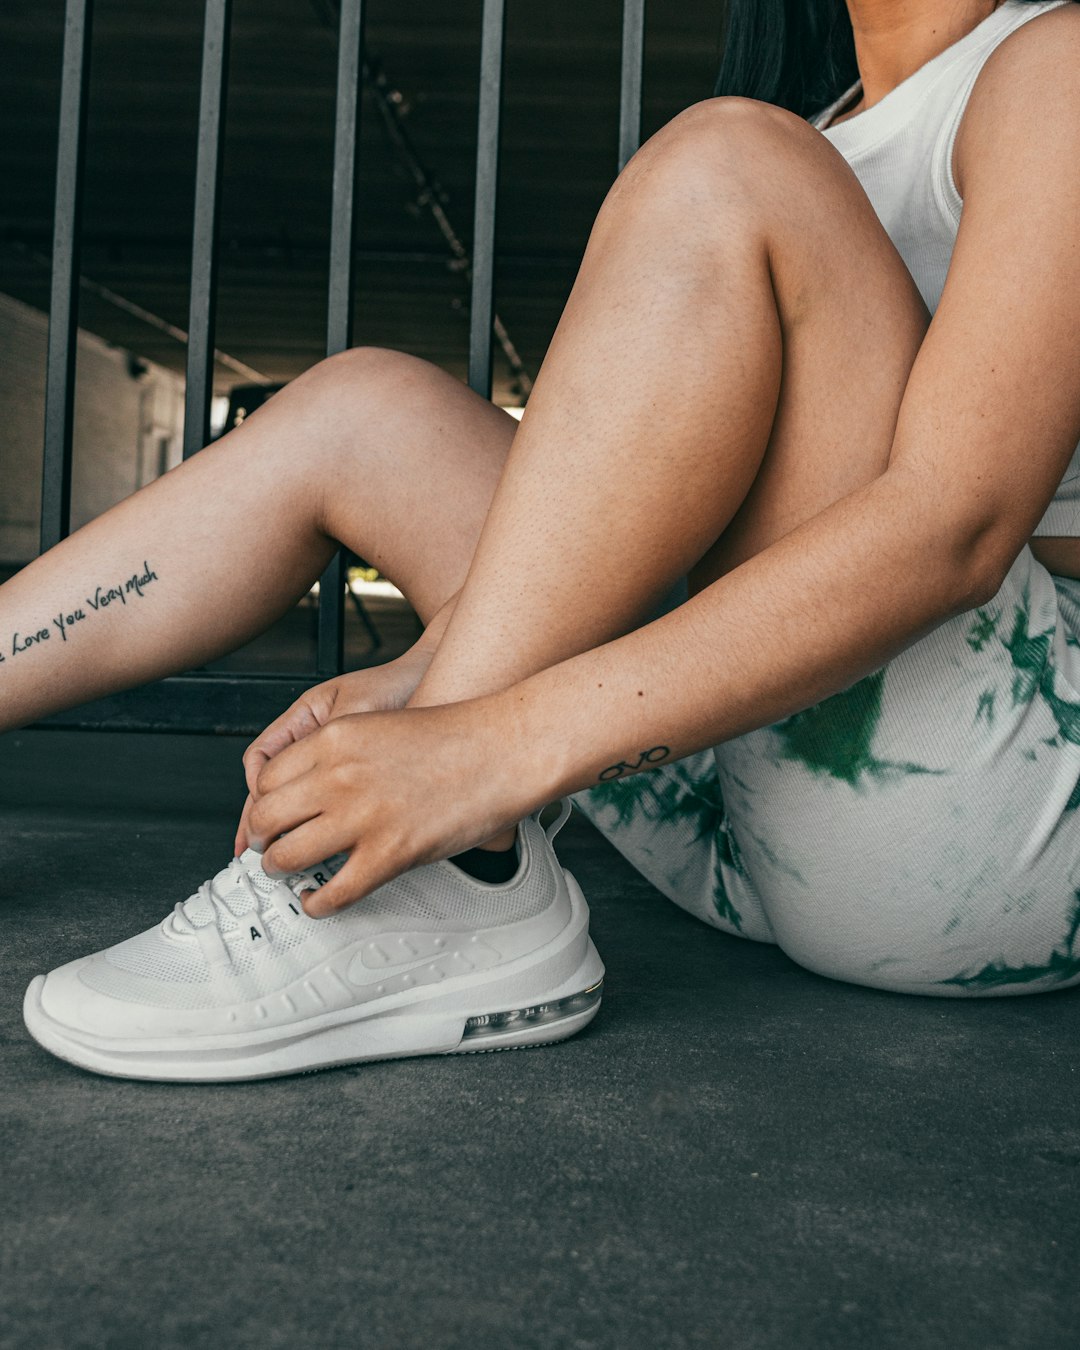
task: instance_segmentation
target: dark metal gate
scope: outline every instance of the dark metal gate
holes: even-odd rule
[[[93,0],[66,0],[59,128],[45,409],[41,549],[51,548],[70,532],[74,391],[80,258],[80,210],[85,149]],[[48,720],[52,726],[232,733],[257,731],[309,686],[343,671],[345,557],[340,552],[323,575],[319,596],[316,670],[310,677],[197,671],[102,699]],[[208,443],[214,359],[218,221],[228,73],[231,0],[205,0],[187,353],[183,452],[185,459]],[[483,0],[480,54],[473,247],[470,268],[469,385],[485,397],[491,396],[497,190],[506,0]],[[352,345],[356,205],[359,182],[359,121],[364,68],[365,0],[340,0],[326,342],[328,356]],[[623,0],[618,169],[634,154],[640,138],[645,0]]]

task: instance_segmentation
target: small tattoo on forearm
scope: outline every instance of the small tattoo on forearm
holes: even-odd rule
[[[28,631],[16,630],[11,636],[8,655],[14,657],[52,640],[57,633],[65,644],[72,630],[98,612],[118,603],[125,606],[132,600],[143,598],[146,588],[159,579],[157,574],[144,559],[143,570],[113,584],[102,583],[95,586],[92,594],[85,597],[85,607],[79,605],[63,610],[52,618],[50,623]],[[0,663],[6,662],[7,656],[0,650]]]
[[[600,773],[598,782],[608,781],[634,773],[647,767],[655,766],[667,759],[670,754],[670,747],[660,745],[641,752],[636,762],[621,761],[606,768]]]

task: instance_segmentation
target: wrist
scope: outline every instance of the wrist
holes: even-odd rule
[[[641,676],[620,670],[603,649],[597,649],[535,674],[492,697],[500,703],[497,716],[516,763],[527,767],[524,777],[530,796],[539,804],[651,768],[689,752],[681,736],[677,743],[660,729],[641,689]]]
[[[574,739],[568,727],[562,724],[558,713],[537,687],[535,677],[530,678],[478,700],[483,707],[481,716],[493,760],[504,767],[503,790],[514,803],[519,818],[576,788],[575,776],[582,769],[572,749]]]

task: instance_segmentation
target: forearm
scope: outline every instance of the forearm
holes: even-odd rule
[[[635,632],[537,674],[496,696],[522,756],[533,795],[540,799],[572,791],[727,740],[777,721],[853,684],[951,616],[982,602],[987,588],[975,563],[978,538],[961,539],[940,508],[900,475],[886,475],[840,501],[731,572],[673,612]]]
[[[424,653],[430,660],[438,649],[454,611],[461,593],[459,588],[443,605],[431,619],[411,650]]]

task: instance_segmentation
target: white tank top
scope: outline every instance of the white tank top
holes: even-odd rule
[[[955,241],[963,203],[952,176],[952,155],[956,134],[976,77],[993,50],[1010,34],[1036,16],[1075,0],[1007,0],[966,35],[917,70],[872,107],[831,128],[827,123],[856,97],[862,86],[858,81],[812,121],[850,163],[882,223],[910,271],[931,314],[938,305]],[[1034,531],[1034,536],[1080,536],[1080,450],[1078,446],[1050,505]]]

